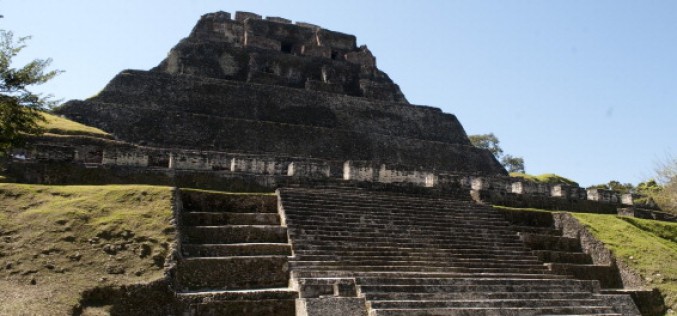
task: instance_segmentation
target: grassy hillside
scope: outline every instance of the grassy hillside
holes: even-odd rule
[[[522,178],[526,180],[541,183],[558,184],[579,185],[574,181],[556,174],[543,174],[535,176],[530,174],[520,173],[511,172],[509,176],[514,177]]]
[[[625,262],[636,271],[650,284],[660,289],[666,297],[666,305],[677,311],[677,223],[671,223],[607,215],[574,213],[575,217],[588,228],[593,235],[604,243],[614,254],[617,258]]]
[[[66,135],[84,135],[104,137],[110,136],[109,134],[99,129],[85,125],[57,116],[45,112],[41,113],[45,120],[39,124],[43,127],[47,133]]]
[[[0,315],[61,315],[70,314],[82,291],[99,286],[133,284],[156,280],[163,277],[163,267],[170,243],[175,239],[174,227],[169,223],[172,217],[171,202],[172,198],[171,189],[167,187],[139,186],[56,186],[26,185],[5,183],[0,185],[0,290]]]

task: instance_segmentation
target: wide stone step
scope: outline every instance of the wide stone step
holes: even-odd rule
[[[452,205],[464,207],[483,207],[479,205],[468,199],[460,199],[452,197],[448,198],[443,197],[415,196],[403,194],[393,195],[384,195],[373,191],[360,193],[350,192],[315,192],[297,193],[285,192],[283,189],[280,193],[283,198],[302,200],[327,200],[352,202],[357,201],[362,201],[382,204],[385,203],[397,203],[419,205],[439,206],[448,205]]]
[[[359,255],[363,256],[400,254],[443,255],[462,258],[469,257],[473,257],[485,255],[494,256],[506,256],[510,257],[517,256],[521,256],[532,257],[531,251],[524,249],[513,250],[505,249],[471,248],[461,249],[456,248],[406,247],[395,246],[373,247],[365,247],[364,245],[359,247],[349,247],[343,248],[336,246],[329,246],[318,248],[304,248],[295,247],[294,252],[297,255],[333,255],[346,256]]]
[[[322,241],[350,240],[358,242],[362,240],[397,242],[416,242],[427,241],[448,242],[451,244],[464,244],[471,243],[516,245],[523,246],[523,244],[516,236],[466,235],[455,232],[441,233],[437,234],[420,232],[420,233],[413,232],[402,234],[374,232],[327,232],[311,230],[295,229],[293,228],[289,230],[289,236],[297,242],[301,242],[309,240]]]
[[[468,299],[487,298],[485,299],[511,298],[498,294],[523,293],[533,293],[545,295],[550,292],[565,292],[580,291],[576,293],[585,293],[589,298],[592,292],[588,291],[584,288],[579,289],[562,286],[542,286],[522,284],[516,284],[514,285],[435,285],[413,286],[409,285],[399,286],[361,286],[359,290],[361,294],[370,299],[404,299],[408,300],[429,298],[427,299]],[[481,293],[488,294],[497,294],[492,297],[483,297]],[[480,293],[475,295],[471,293]]]
[[[196,244],[197,243],[213,244],[244,243],[287,243],[287,235],[285,227],[270,225],[230,225],[226,226],[188,226],[183,228],[183,242]]]
[[[284,208],[296,208],[312,210],[319,212],[326,212],[329,210],[354,211],[371,211],[376,213],[391,214],[396,214],[419,213],[425,216],[443,216],[449,214],[456,214],[457,216],[470,215],[474,214],[480,216],[506,220],[504,216],[495,210],[487,207],[482,208],[452,205],[428,206],[416,204],[408,205],[406,203],[390,202],[382,202],[382,203],[362,201],[352,201],[344,202],[328,200],[315,200],[301,201],[294,199],[282,197]]]
[[[541,263],[536,256],[506,256],[488,255],[484,254],[480,255],[458,255],[438,254],[402,254],[398,255],[388,254],[356,255],[313,255],[297,254],[289,260],[300,261],[331,261],[354,260],[354,261],[367,260],[406,261],[406,260],[423,261],[446,261],[444,260],[467,262],[484,262],[488,261],[492,262],[513,263],[521,264],[532,263],[532,264]]]
[[[396,234],[399,236],[406,235],[417,236],[435,234],[450,234],[468,236],[495,237],[502,238],[519,239],[517,233],[511,230],[476,229],[478,227],[468,228],[463,228],[447,226],[413,225],[371,225],[357,224],[353,225],[347,224],[340,224],[332,225],[329,223],[315,224],[311,225],[305,224],[299,224],[296,220],[286,222],[291,231],[299,233],[317,233],[334,234],[338,235],[343,234],[356,234],[360,233],[375,234]]]
[[[337,191],[327,190],[313,190],[281,189],[280,194],[284,197],[291,197],[301,199],[324,199],[347,200],[368,200],[381,202],[384,201],[391,201],[415,203],[446,204],[450,203],[462,205],[476,206],[478,205],[469,200],[462,200],[451,198],[430,196],[412,195],[399,193],[397,194],[383,194],[373,191],[361,191],[341,190]]]
[[[581,316],[595,315],[598,316],[621,316],[621,314],[615,313],[611,307],[601,306],[579,306],[573,305],[571,306],[547,307],[469,307],[429,308],[406,308],[376,309],[369,311],[369,316],[535,316],[558,315]]]
[[[595,280],[599,281],[602,288],[623,288],[623,283],[618,270],[611,266],[607,266],[588,264],[578,264],[556,263],[547,263],[546,265],[552,273],[555,273],[565,275],[572,275],[574,278],[582,280]]]
[[[334,229],[350,229],[350,227],[354,227],[362,229],[372,228],[377,229],[385,229],[397,227],[404,229],[413,229],[423,230],[426,228],[433,230],[443,230],[470,231],[475,230],[477,234],[494,231],[498,234],[504,234],[517,235],[517,233],[504,225],[494,225],[494,223],[484,223],[480,224],[447,222],[441,221],[432,221],[428,222],[413,220],[372,219],[366,218],[359,220],[358,219],[346,220],[337,219],[307,218],[292,215],[287,217],[287,225],[293,228],[297,228]]]
[[[186,212],[182,214],[182,220],[181,224],[187,226],[209,226],[232,225],[280,225],[280,219],[278,213],[234,213],[212,212]]]
[[[415,248],[428,249],[438,249],[455,250],[466,249],[471,250],[493,249],[499,251],[523,251],[528,254],[528,250],[522,245],[517,244],[513,245],[509,245],[500,243],[468,244],[454,244],[442,242],[383,242],[362,240],[358,242],[345,240],[323,241],[305,240],[299,243],[294,240],[293,245],[294,250],[323,250],[327,251],[342,250],[356,250],[379,249]]]
[[[525,244],[532,249],[537,250],[548,250],[572,252],[582,252],[580,241],[576,238],[554,236],[537,234],[524,233],[519,236]]]
[[[314,214],[339,213],[343,214],[356,213],[370,213],[376,215],[403,216],[411,215],[415,214],[419,217],[433,218],[449,216],[452,217],[468,217],[474,215],[479,218],[483,218],[506,221],[501,214],[489,209],[472,209],[472,210],[460,208],[431,209],[418,207],[405,207],[401,205],[375,205],[353,204],[333,204],[316,201],[312,203],[300,203],[291,201],[283,200],[283,205],[285,210],[295,211],[299,212],[304,211]]]
[[[374,210],[378,212],[407,213],[405,212],[420,212],[423,214],[438,215],[442,215],[446,213],[454,213],[475,214],[491,216],[497,216],[501,214],[491,208],[483,207],[481,208],[456,205],[437,205],[411,204],[399,202],[354,201],[318,200],[299,200],[294,198],[282,197],[284,207],[303,207],[313,209],[320,211],[331,209],[348,210]]]
[[[513,273],[528,274],[547,274],[551,272],[541,267],[527,268],[505,268],[463,267],[439,267],[424,265],[391,265],[385,264],[383,265],[360,265],[338,266],[296,266],[291,269],[294,271],[345,271],[368,272],[432,272],[465,273],[502,273],[509,274]]]
[[[194,304],[190,306],[190,310],[185,313],[185,315],[233,315],[278,316],[295,316],[296,312],[295,308],[296,304],[296,299],[258,299],[256,300],[241,300],[217,301]]]
[[[304,218],[313,219],[340,220],[392,220],[399,221],[420,222],[424,223],[429,222],[445,221],[449,222],[462,221],[480,223],[485,222],[496,223],[496,226],[510,226],[507,222],[501,219],[488,218],[480,216],[466,215],[453,213],[429,215],[423,214],[417,214],[413,211],[400,213],[382,212],[374,211],[374,209],[362,210],[328,209],[332,211],[320,211],[313,209],[298,207],[285,207],[285,213],[289,218],[306,219]]]
[[[502,249],[474,249],[470,248],[464,249],[434,249],[430,248],[424,249],[420,249],[410,248],[400,249],[396,246],[386,247],[350,248],[337,248],[337,246],[328,246],[324,247],[299,249],[298,247],[294,249],[294,255],[298,258],[302,258],[307,255],[314,256],[338,256],[350,258],[352,256],[370,256],[374,258],[381,256],[398,255],[396,256],[413,256],[413,255],[441,257],[445,260],[448,258],[452,260],[474,260],[478,259],[491,260],[500,260],[503,258],[513,259],[518,258],[533,258],[532,254],[527,250],[521,250],[513,251]],[[403,250],[406,251],[406,255],[401,255]]]
[[[525,299],[529,300],[540,299],[572,300],[593,298],[591,292],[565,292],[560,288],[556,291],[542,291],[548,288],[526,288],[524,289],[506,288],[507,291],[498,291],[488,287],[484,289],[479,288],[479,292],[477,288],[472,289],[466,288],[462,291],[446,292],[448,291],[418,293],[402,292],[386,292],[364,293],[364,297],[368,300],[373,301],[377,301],[388,300],[386,301],[399,300],[411,301],[416,300],[490,300],[513,299]]]
[[[579,252],[565,252],[561,251],[539,250],[534,250],[533,253],[538,257],[540,261],[547,262],[562,263],[585,264],[592,264],[591,256],[585,253]]]
[[[512,229],[516,231],[523,233],[527,233],[547,235],[558,236],[562,236],[562,231],[558,229],[555,229],[551,227],[528,226],[521,226],[511,225]]]
[[[390,275],[390,277],[360,277],[356,279],[357,284],[360,285],[363,292],[412,292],[447,291],[456,291],[465,287],[496,287],[498,293],[506,287],[543,287],[552,288],[563,287],[575,290],[594,292],[597,287],[597,281],[576,280],[572,279],[552,278],[547,278],[535,280],[532,278],[525,278],[519,275],[492,277],[480,275],[473,275],[473,277],[451,277],[413,276],[401,277]],[[431,286],[442,286],[439,290],[431,288]]]
[[[407,278],[459,278],[463,279],[470,278],[511,279],[565,279],[571,277],[566,275],[546,274],[512,273],[469,273],[447,272],[431,272],[409,271],[319,271],[291,271],[292,277],[296,279],[307,278],[351,278],[370,279]]]
[[[287,256],[251,256],[249,257],[220,257],[186,258],[178,261],[175,273],[175,279],[178,290],[183,292],[188,291],[221,290],[268,288],[287,287],[289,276],[287,262]]]
[[[589,298],[591,299],[508,299],[486,300],[405,300],[381,301],[368,301],[367,303],[372,309],[395,308],[428,308],[451,307],[498,307],[503,308],[526,307],[532,308],[537,307],[584,306],[606,306],[602,300]]]
[[[399,260],[398,261],[390,260],[371,260],[353,260],[331,261],[290,261],[290,268],[295,269],[305,267],[339,267],[364,266],[377,265],[400,266],[410,266],[412,265],[434,267],[448,267],[471,268],[520,268],[541,269],[545,266],[539,262],[499,262],[487,260],[483,261],[464,261],[460,260],[434,261]]]
[[[272,194],[268,195],[262,194],[231,194],[218,192],[186,189],[181,189],[181,198],[184,212],[223,212],[246,213],[277,213],[277,197]]]
[[[386,229],[391,228],[408,227],[419,230],[427,228],[435,230],[470,229],[477,229],[487,231],[495,231],[499,233],[509,233],[516,236],[518,232],[503,223],[492,221],[460,220],[431,219],[413,218],[402,219],[390,218],[378,218],[363,214],[358,216],[350,217],[345,217],[337,215],[323,216],[311,216],[295,214],[291,213],[286,215],[286,223],[301,227],[310,226],[326,228],[337,227],[352,227],[364,229],[369,228],[381,228]]]
[[[485,238],[463,238],[459,236],[420,236],[402,237],[380,236],[376,235],[370,236],[357,236],[353,235],[345,236],[318,235],[308,234],[300,234],[290,233],[295,243],[307,243],[305,242],[320,243],[325,242],[332,243],[339,242],[356,243],[360,243],[364,242],[369,244],[390,243],[406,244],[427,243],[433,245],[440,244],[464,246],[469,245],[488,247],[524,248],[524,245],[518,239],[512,240]]]
[[[217,301],[238,300],[274,300],[295,299],[299,297],[298,292],[285,287],[281,288],[268,288],[258,289],[236,290],[224,290],[177,292],[176,296],[179,301],[185,303],[201,303]]]
[[[242,244],[182,244],[181,246],[182,254],[187,257],[213,257],[236,256],[250,256],[273,255],[280,255],[291,256],[291,245],[279,243],[244,243]]]
[[[286,212],[287,219],[294,220],[300,223],[308,223],[316,221],[330,221],[353,224],[416,224],[435,224],[447,226],[457,224],[470,225],[468,224],[499,227],[505,230],[515,231],[506,223],[498,219],[489,219],[477,217],[439,216],[441,217],[430,216],[396,215],[362,212],[349,213],[345,212],[339,212],[328,214],[320,214],[312,212],[303,212],[293,209],[290,211]]]

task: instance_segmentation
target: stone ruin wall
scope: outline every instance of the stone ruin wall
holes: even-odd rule
[[[319,183],[378,183],[411,186],[441,191],[458,190],[468,190],[476,200],[496,205],[584,212],[605,213],[673,221],[675,217],[659,211],[633,208],[634,200],[641,196],[634,194],[621,194],[615,191],[592,188],[586,189],[576,185],[539,183],[508,176],[485,176],[466,174],[458,174],[437,170],[427,170],[404,165],[380,164],[369,161],[342,161],[254,154],[196,151],[134,146],[121,142],[106,140],[93,140],[85,137],[79,142],[54,143],[48,145],[37,143],[31,147],[13,152],[15,163],[39,163],[62,162],[90,166],[122,166],[148,170],[186,170],[246,176],[290,177],[296,179],[311,179]],[[275,186],[276,181],[267,181],[271,185]]]
[[[328,30],[312,24],[301,22],[294,24],[290,20],[277,17],[263,17],[257,14],[246,12],[236,12],[233,20],[229,12],[218,12],[204,15],[188,37],[173,49],[167,59],[153,70],[176,74],[187,74],[271,85],[279,85],[309,90],[343,94],[395,102],[408,103],[397,85],[392,82],[388,76],[377,68],[376,59],[366,46],[357,46],[355,36]],[[209,42],[227,44],[210,46]]]

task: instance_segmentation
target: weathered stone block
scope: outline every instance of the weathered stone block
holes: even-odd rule
[[[244,41],[244,28],[242,24],[236,22],[228,21],[218,23],[213,23],[213,32],[221,34],[228,43],[241,45]]]
[[[288,283],[287,256],[255,256],[253,257],[227,257],[205,258],[195,258],[179,261],[176,271],[176,280],[179,289],[184,290],[219,289],[247,289],[278,287],[286,287]]]
[[[294,23],[300,27],[308,28],[313,29],[320,29],[321,27],[317,25],[305,22],[301,22],[297,21],[298,22]]]
[[[310,44],[306,45],[303,45],[301,49],[301,53],[306,56],[318,57],[325,58],[331,58],[331,48],[328,47],[318,46],[315,44]]]
[[[318,44],[321,46],[331,47],[332,49],[345,50],[354,50],[356,47],[356,40],[355,36],[338,32],[323,29],[317,30],[317,36]]]
[[[419,186],[430,187],[434,186],[434,181],[435,177],[432,173],[423,171],[415,170],[409,170],[398,168],[389,168],[384,164],[382,164],[378,172],[378,176],[377,181],[383,183],[396,183],[400,182],[407,183],[412,183]]]
[[[555,184],[551,186],[550,195],[552,197],[564,198],[568,198],[570,195],[571,187],[567,185],[563,184]]]
[[[357,64],[361,65],[363,67],[367,67],[372,68],[376,67],[376,60],[369,50],[365,49],[357,52],[352,52],[346,53],[345,57],[346,61]]]
[[[331,174],[329,165],[325,163],[321,162],[310,162],[296,161],[289,164],[288,169],[287,175],[290,176],[300,177],[317,178],[328,178]]]
[[[325,298],[313,298],[297,299],[296,304],[296,308],[297,316],[367,316],[366,302],[364,298],[331,297]]]
[[[321,81],[313,80],[308,79],[305,84],[306,90],[320,91],[334,93],[344,93],[343,86],[340,84],[326,83]]]
[[[242,11],[236,11],[235,14],[235,20],[239,22],[243,22],[247,19],[261,20],[262,16],[254,13]]]
[[[290,24],[292,23],[292,21],[288,19],[279,17],[271,17],[269,16],[265,18],[265,20],[277,23]]]
[[[357,161],[345,161],[343,168],[343,180],[366,181],[374,181],[375,175],[378,174],[374,172],[374,168],[369,162]]]
[[[245,32],[245,37],[244,46],[247,47],[265,49],[280,51],[281,49],[281,42],[276,40],[264,37],[253,35],[251,33]]]
[[[242,172],[258,174],[269,174],[267,175],[279,174],[278,169],[278,164],[274,158],[267,158],[259,157],[257,158],[233,158],[231,161],[231,165],[230,170],[233,172]]]

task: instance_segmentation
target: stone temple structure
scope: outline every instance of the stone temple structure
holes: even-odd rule
[[[227,12],[204,15],[189,36],[172,49],[167,58],[151,71],[122,71],[96,96],[85,101],[71,101],[61,108],[57,113],[114,134],[119,140],[154,147],[257,154],[265,156],[314,158],[342,163],[349,160],[412,166],[418,168],[502,176],[506,172],[488,151],[472,147],[462,127],[454,115],[443,113],[437,108],[409,105],[398,86],[376,67],[376,60],[366,46],[357,46],[355,37],[303,23],[292,24],[281,18],[262,19],[254,14],[238,13],[233,20]]]
[[[663,306],[655,292],[640,288],[644,281],[622,264],[572,216],[562,213],[502,211],[482,203],[608,213],[631,209],[632,198],[601,190],[586,190],[570,184],[536,184],[510,178],[490,152],[473,147],[457,118],[436,108],[409,104],[397,85],[380,69],[367,46],[357,46],[355,37],[308,24],[243,12],[204,14],[188,37],[184,39],[151,71],[123,70],[94,98],[66,103],[55,112],[68,118],[109,132],[112,136],[37,136],[10,168],[19,181],[41,183],[143,183],[176,185],[174,212],[179,235],[166,279],[108,299],[114,315],[396,316],[405,315],[660,315]],[[189,188],[237,191],[264,191],[277,193],[238,195]]]

